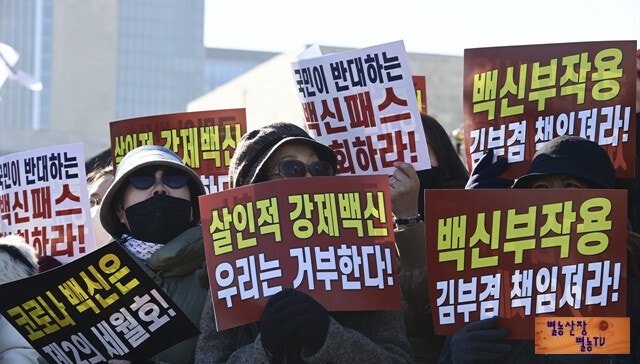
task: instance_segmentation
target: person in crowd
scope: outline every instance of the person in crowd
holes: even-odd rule
[[[470,175],[455,149],[448,134],[440,123],[433,117],[425,113],[421,113],[421,120],[427,139],[428,149],[431,162],[432,168],[417,172],[420,182],[420,192],[418,200],[418,210],[420,215],[424,217],[424,190],[431,189],[464,189]]]
[[[103,168],[95,169],[87,175],[88,193],[89,195],[90,207],[93,208],[100,205],[106,192],[113,182],[115,178],[112,165]]]
[[[216,331],[212,303],[208,302],[203,313],[196,358],[198,363],[295,363],[300,362],[319,363],[408,363],[412,361],[411,348],[406,336],[404,325],[400,311],[381,311],[329,312],[311,296],[293,289],[286,289],[270,297],[260,317],[259,322],[218,332]],[[229,181],[232,188],[278,179],[327,175],[334,175],[337,167],[337,157],[333,150],[310,137],[302,128],[290,123],[274,123],[247,133],[242,137],[232,159],[229,171]]]
[[[23,237],[19,235],[5,235],[0,238],[0,284],[2,284],[21,279],[34,275],[38,273],[38,266],[36,252],[34,248],[26,243]],[[0,364],[37,364],[40,357],[36,350],[27,341],[4,317],[0,316]]]
[[[103,168],[97,168],[91,171],[87,176],[87,184],[91,210],[91,217],[94,236],[97,248],[109,242],[110,236],[101,225],[99,213],[102,200],[107,190],[114,180],[113,167],[110,165]],[[49,255],[41,255],[38,259],[39,272],[44,272],[62,265],[60,261],[54,257]]]
[[[112,165],[109,165],[103,168],[95,169],[87,175],[88,190],[91,212],[91,216],[96,246],[100,247],[107,243],[110,239],[110,235],[105,230],[100,221],[100,206],[108,188],[111,186],[115,178]]]
[[[468,173],[455,150],[447,133],[437,120],[428,114],[421,113],[421,121],[427,137],[427,144],[432,168],[418,171],[410,163],[396,162],[394,174],[390,178],[390,187],[393,215],[401,223],[396,225],[395,240],[399,256],[400,280],[403,302],[402,310],[408,337],[413,349],[415,363],[435,363],[439,358],[444,341],[444,336],[435,335],[428,293],[426,269],[426,247],[425,226],[422,220],[424,216],[424,189],[437,189],[464,188],[468,178]]]
[[[640,234],[629,230],[627,245],[627,262],[628,266],[627,271],[627,313],[630,317],[630,355],[614,355],[610,364],[640,363],[640,266]]]
[[[126,154],[117,168],[114,180],[102,199],[100,214],[101,223],[109,234],[128,251],[144,270],[150,275],[193,322],[198,325],[207,294],[198,283],[195,276],[197,270],[201,268],[205,259],[198,201],[198,197],[206,192],[198,175],[186,165],[176,153],[162,146],[140,146]],[[152,363],[193,364],[194,360],[197,336],[183,341],[162,351],[151,358],[126,358],[122,360],[112,359],[109,363]]]
[[[606,151],[595,142],[576,136],[560,136],[546,143],[534,156],[527,172],[512,183],[511,188],[598,188],[611,189],[615,187],[615,173],[613,165]],[[507,340],[508,330],[497,328],[498,320],[497,316],[468,324],[453,335],[447,337],[443,351],[439,361],[440,364],[455,363],[599,363],[610,363],[615,359],[622,363],[632,363],[630,356],[586,355],[536,355],[534,342],[529,340]],[[481,159],[472,172],[470,180],[471,187],[480,188],[504,188],[510,180],[498,177],[508,166],[500,159],[495,163],[491,163],[492,153],[487,153]],[[632,345],[638,345],[637,329],[638,323],[638,300],[640,293],[636,278],[634,283],[629,284],[628,294],[631,302],[627,313],[631,316],[632,327],[635,326],[636,336],[632,338]],[[630,256],[630,267],[637,266],[638,260]],[[631,354],[638,360],[637,352]],[[635,269],[631,267],[629,274]],[[634,282],[633,277],[628,278]]]
[[[628,193],[628,208],[629,230],[640,233],[640,50],[638,48],[636,58],[636,116],[636,141],[635,164],[635,178],[618,178],[616,188],[627,189]],[[626,162],[631,164],[631,161]]]

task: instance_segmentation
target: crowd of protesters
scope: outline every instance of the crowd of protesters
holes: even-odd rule
[[[311,296],[296,289],[286,289],[270,297],[258,322],[222,331],[217,331],[209,286],[200,273],[206,263],[198,198],[206,193],[199,176],[173,151],[159,146],[142,146],[131,151],[122,160],[115,171],[107,169],[90,176],[91,202],[95,210],[98,244],[115,241],[121,244],[200,329],[201,334],[163,350],[149,358],[112,358],[109,363],[325,363],[623,363],[640,362],[639,323],[640,299],[640,184],[637,179],[617,180],[608,154],[597,144],[582,138],[565,136],[550,141],[534,155],[529,171],[516,180],[501,177],[508,166],[505,159],[495,159],[491,150],[479,161],[470,176],[445,131],[435,118],[421,113],[421,119],[428,141],[431,169],[417,171],[411,163],[397,162],[389,179],[392,211],[396,220],[395,235],[402,302],[402,310],[330,312]],[[623,188],[629,191],[628,228],[628,314],[631,319],[631,353],[627,355],[536,355],[532,341],[507,339],[509,331],[497,327],[498,319],[493,317],[470,323],[449,337],[435,335],[429,296],[426,257],[427,245],[425,230],[433,227],[425,226],[424,191],[430,189],[462,189],[532,188]],[[332,149],[313,139],[304,129],[289,123],[274,123],[243,134],[234,154],[229,172],[230,187],[234,188],[280,179],[336,175],[338,157]],[[52,269],[60,263],[38,256],[23,242],[8,242],[0,241],[0,284]],[[0,317],[0,363],[36,363],[39,355]],[[638,57],[639,84],[640,80],[640,61]]]

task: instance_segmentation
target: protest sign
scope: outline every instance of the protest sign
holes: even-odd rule
[[[159,145],[176,152],[190,168],[199,174],[207,192],[212,193],[228,188],[228,167],[234,151],[241,137],[246,131],[246,114],[245,109],[229,109],[157,115],[114,121],[110,123],[111,144],[114,167],[115,169],[126,153],[137,147],[144,145]]]
[[[400,161],[411,163],[419,170],[430,168],[426,137],[422,125],[416,98],[416,94],[403,41],[398,41],[372,47],[298,60],[292,63],[293,76],[308,128],[312,137],[333,149],[338,157],[338,174],[358,174],[393,173],[393,162]]]
[[[51,255],[64,264],[96,248],[90,212],[82,143],[75,143],[16,153],[0,157],[0,230],[4,234],[21,234],[26,242],[34,247],[39,255]]]
[[[466,49],[464,53],[464,133],[468,164],[470,171],[489,149],[494,149],[494,156],[505,156],[511,164],[504,175],[510,178],[520,176],[526,171],[533,156],[546,142],[560,135],[573,135],[583,137],[600,144],[608,153],[616,170],[616,177],[632,178],[635,174],[636,125],[635,121],[636,83],[636,41],[565,43]]]
[[[412,78],[416,95],[417,104],[420,112],[423,113],[428,113],[427,108],[426,85],[426,76],[419,76],[413,75]]]
[[[630,317],[535,317],[535,354],[630,354]]]
[[[169,297],[117,242],[113,242],[80,258],[59,267],[37,275],[0,285],[0,312],[49,363],[105,363],[109,358],[122,357],[133,358],[150,356],[199,333],[198,329]]]
[[[308,293],[330,311],[373,310],[400,309],[400,299],[388,179],[386,175],[346,176],[316,177],[304,179],[294,178],[259,183],[200,197],[200,208],[211,291],[218,331],[257,321],[269,297],[286,288],[293,288]]]
[[[534,189],[530,190],[451,190],[425,191],[425,223],[428,227],[427,235],[427,273],[435,334],[451,335],[466,324],[499,314],[501,327],[509,328],[511,338],[532,340],[534,336],[534,320],[536,316],[626,316],[626,190],[579,189]]]

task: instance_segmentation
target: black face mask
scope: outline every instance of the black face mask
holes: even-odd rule
[[[190,226],[192,209],[191,205],[191,201],[161,194],[157,194],[146,200],[131,206],[125,209],[126,218],[129,224],[129,228],[133,237],[143,241],[164,244],[184,231]]]

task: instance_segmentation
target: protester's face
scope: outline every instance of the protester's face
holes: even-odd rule
[[[313,147],[306,144],[294,143],[290,143],[281,146],[272,154],[267,162],[268,180],[284,179],[284,177],[279,173],[273,171],[277,169],[279,164],[284,161],[295,160],[302,162],[308,168],[304,173],[304,177],[309,177],[313,176],[309,172],[309,167],[315,162],[319,161],[319,158]]]
[[[113,182],[114,178],[113,174],[108,174],[95,181],[91,184],[88,191],[89,195],[90,202],[91,208],[101,204],[101,202],[106,192]]]
[[[540,176],[532,179],[526,188],[590,188],[589,184],[585,181],[581,179],[569,175],[559,174],[550,175]]]
[[[121,222],[129,229],[129,225],[124,210],[131,206],[146,200],[151,197],[158,194],[163,194],[181,199],[190,200],[190,190],[187,183],[188,179],[181,171],[175,171],[158,169],[153,172],[148,172],[146,177],[153,177],[153,184],[147,188],[141,188],[135,185],[130,180],[125,188],[121,204],[116,207],[116,212]],[[171,177],[184,177],[184,184],[180,187],[174,189],[171,185],[177,186],[171,181],[167,182],[164,178]],[[133,176],[138,175],[135,172]]]

